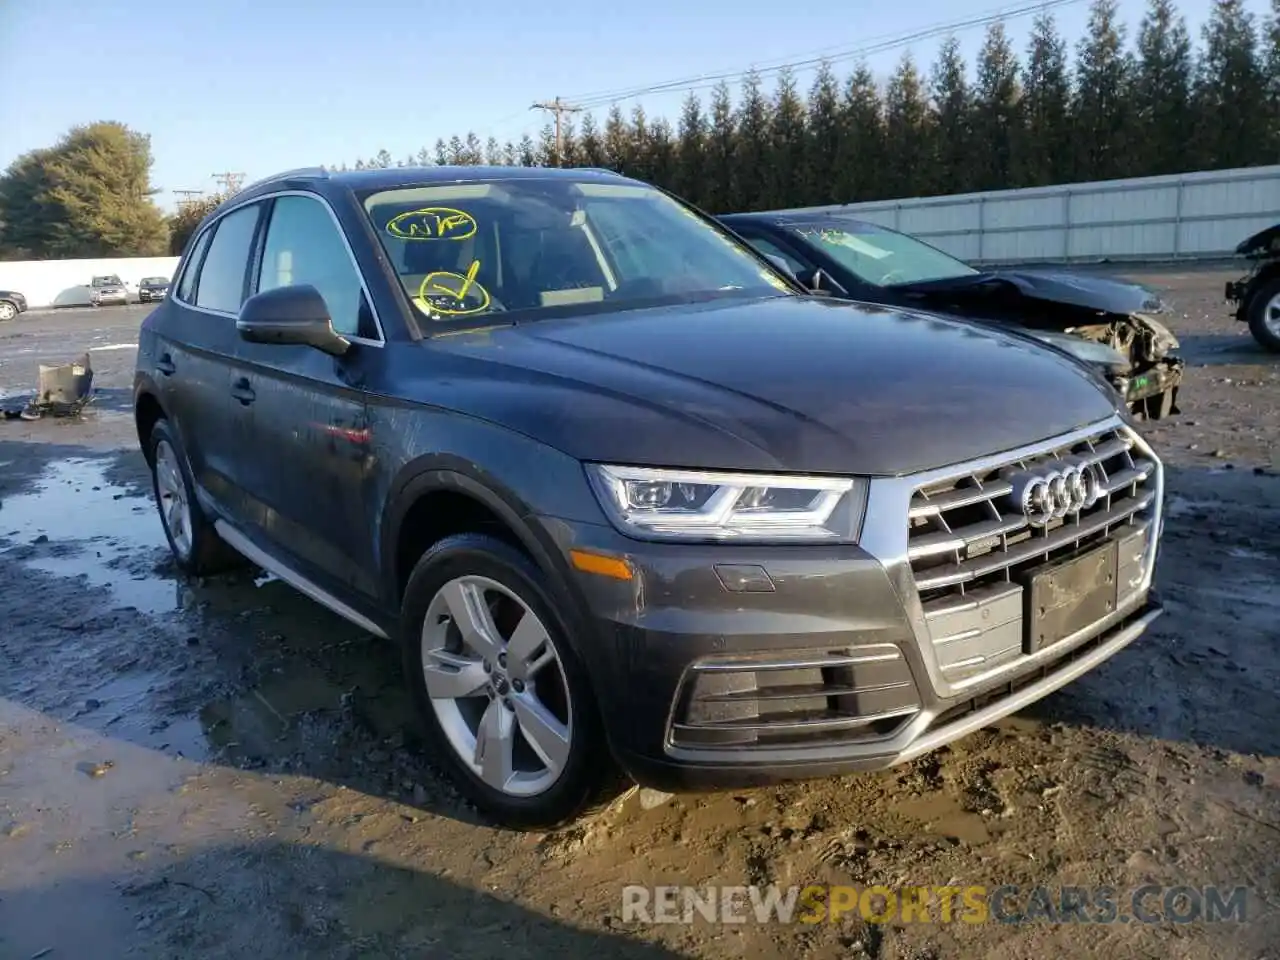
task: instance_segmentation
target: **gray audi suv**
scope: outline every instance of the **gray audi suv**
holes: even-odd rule
[[[747,785],[886,767],[929,752],[1065,685],[1133,642],[1162,611],[1151,589],[1161,524],[1163,467],[1105,380],[1067,355],[974,321],[813,297],[720,225],[655,187],[604,171],[526,168],[439,168],[285,173],[242,190],[207,217],[188,246],[169,293],[142,325],[134,394],[138,436],[151,468],[163,528],[180,567],[204,574],[244,559],[270,571],[361,629],[396,642],[432,753],[476,803],[498,821],[519,827],[563,822],[594,800],[616,766],[641,784],[669,790]]]

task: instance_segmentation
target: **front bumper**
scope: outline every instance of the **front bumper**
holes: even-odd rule
[[[1128,584],[1111,611],[1042,649],[1027,646],[1022,590],[999,583],[1001,598],[986,605],[975,587],[969,607],[953,604],[940,618],[935,597],[923,604],[909,555],[906,509],[922,478],[874,482],[861,546],[770,547],[669,545],[632,541],[603,526],[546,519],[543,529],[563,547],[625,556],[635,573],[630,581],[575,573],[587,627],[580,651],[589,668],[613,752],[629,775],[643,785],[671,791],[761,785],[787,780],[885,768],[913,759],[1030,704],[1087,672],[1135,640],[1163,612],[1150,587],[1160,524],[1162,474],[1155,456],[1152,505],[1140,524],[1105,534],[1132,545],[1141,531],[1141,557],[1130,556],[1115,570],[1116,582]]]

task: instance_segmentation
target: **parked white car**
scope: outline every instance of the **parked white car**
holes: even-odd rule
[[[90,302],[94,307],[108,304],[128,304],[129,298],[125,283],[117,276],[113,275],[93,276],[90,286]]]

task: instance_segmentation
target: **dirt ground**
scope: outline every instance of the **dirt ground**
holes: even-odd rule
[[[434,772],[416,737],[392,650],[277,582],[251,576],[184,583],[168,561],[127,405],[141,307],[36,314],[0,327],[0,396],[31,387],[38,359],[61,360],[92,346],[100,400],[81,422],[0,423],[0,960],[151,958],[615,957],[1012,958],[1059,956],[1245,959],[1280,955],[1280,356],[1266,356],[1227,314],[1220,291],[1231,270],[1150,268],[1127,273],[1167,293],[1190,366],[1180,417],[1148,431],[1169,465],[1168,520],[1157,582],[1169,610],[1150,634],[1104,665],[1027,711],[899,770],[748,792],[683,796],[651,808],[629,793],[590,820],[550,834],[519,834],[485,825]],[[624,885],[735,885],[764,883],[881,885],[1110,886],[1124,892],[1144,884],[1249,887],[1245,922],[1069,924],[865,923],[854,912],[837,923],[649,924],[622,919]]]

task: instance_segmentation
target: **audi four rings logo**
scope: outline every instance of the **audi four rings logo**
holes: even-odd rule
[[[1024,513],[1031,526],[1042,527],[1054,520],[1078,513],[1094,505],[1102,497],[1102,481],[1096,465],[1065,462],[1061,465],[1041,473],[1025,473],[1013,478],[1012,503]]]

